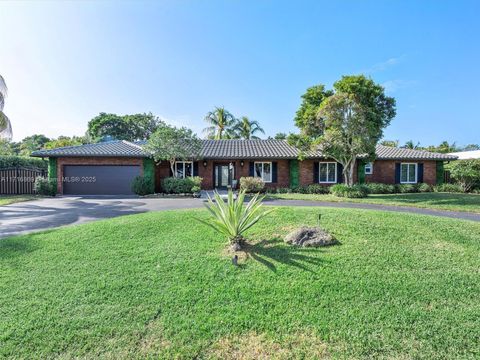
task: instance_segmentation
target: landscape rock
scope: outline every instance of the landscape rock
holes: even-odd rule
[[[304,226],[295,230],[288,234],[285,238],[285,242],[293,245],[307,247],[312,247],[327,246],[335,244],[337,242],[335,238],[330,234],[326,231],[318,227],[308,227]]]

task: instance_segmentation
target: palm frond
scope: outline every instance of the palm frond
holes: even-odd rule
[[[0,138],[11,140],[13,132],[12,133],[12,128],[11,123],[9,119],[3,112],[4,111],[0,111]]]

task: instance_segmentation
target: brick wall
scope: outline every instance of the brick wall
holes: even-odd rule
[[[143,158],[112,157],[67,157],[63,158],[57,158],[57,191],[59,194],[63,194],[63,174],[65,165],[140,165],[141,173],[143,175]]]
[[[210,190],[214,188],[214,166],[217,164],[223,164],[227,165],[232,163],[234,167],[234,179],[238,181],[242,177],[249,177],[249,167],[250,160],[243,160],[243,168],[240,160],[206,160],[205,162],[206,166],[204,166],[204,161],[200,160],[198,163],[198,176],[203,177],[202,188]],[[266,183],[267,187],[289,187],[289,160],[272,160],[266,159],[264,160],[254,160],[257,161],[262,161],[277,162],[277,183]],[[170,176],[169,163],[166,161],[156,165],[156,191],[161,191],[161,180],[166,177]]]
[[[373,175],[365,175],[365,182],[375,183],[395,184],[395,169],[396,163],[400,163],[403,161],[387,160],[376,160],[373,164]],[[430,161],[404,161],[410,163],[424,163],[424,177],[423,182],[432,185],[436,185],[436,161]]]

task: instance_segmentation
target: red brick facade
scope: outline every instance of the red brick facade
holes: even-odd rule
[[[140,165],[143,174],[143,158],[111,157],[65,157],[57,159],[57,165],[58,193],[63,194],[63,169],[65,165]],[[202,189],[214,189],[214,170],[216,164],[228,164],[232,163],[234,167],[234,179],[238,181],[242,177],[250,176],[250,160],[206,160],[197,162],[198,167],[198,176],[203,178]],[[369,175],[365,175],[365,182],[375,182],[389,184],[395,184],[395,164],[402,161],[388,160],[378,160],[373,163],[373,174]],[[277,166],[277,182],[267,183],[267,187],[290,187],[290,160],[279,159],[275,160],[267,159],[255,160],[255,161],[276,162]],[[299,162],[299,184],[303,186],[309,185],[314,183],[314,164],[318,160],[305,160]],[[171,176],[170,165],[166,160],[156,165],[155,176],[155,191],[161,192],[161,179]],[[423,181],[431,185],[435,185],[436,181],[436,161],[417,161],[424,164]],[[355,169],[354,176],[354,181],[357,182],[357,169]],[[331,184],[323,184],[328,187]],[[411,163],[414,161],[404,161]]]
[[[143,173],[143,158],[111,157],[62,157],[57,159],[57,191],[59,194],[63,194],[63,171],[65,165],[140,165],[141,173]]]
[[[365,175],[365,181],[368,183],[374,183],[395,184],[395,171],[396,163],[401,163],[403,161],[387,160],[377,160],[373,162],[373,173],[370,175]],[[408,163],[416,163],[418,164],[423,163],[424,168],[423,173],[423,182],[432,185],[436,185],[436,161],[430,161],[404,161],[403,162]]]

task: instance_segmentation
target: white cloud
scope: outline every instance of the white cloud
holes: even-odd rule
[[[374,73],[384,71],[400,63],[405,59],[406,55],[405,54],[398,57],[394,57],[390,58],[385,61],[375,64],[371,67],[367,69],[362,71],[364,73]]]
[[[397,79],[395,80],[390,80],[385,82],[381,84],[385,89],[386,92],[391,93],[395,92],[400,89],[402,89],[413,86],[418,82],[411,80],[407,80]]]

